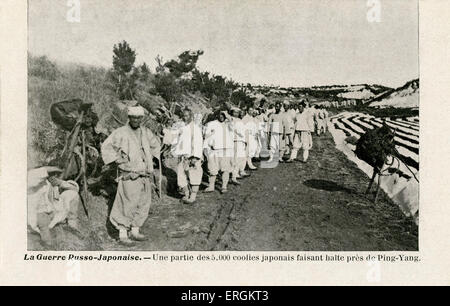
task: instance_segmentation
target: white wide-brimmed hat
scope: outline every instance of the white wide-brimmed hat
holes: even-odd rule
[[[145,111],[143,107],[139,106],[131,106],[133,107],[128,107],[128,116],[139,117],[145,116]]]

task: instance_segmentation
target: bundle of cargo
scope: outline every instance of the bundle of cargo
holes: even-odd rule
[[[378,197],[380,185],[380,176],[383,168],[388,162],[390,157],[394,156],[396,152],[394,139],[395,135],[395,131],[392,131],[385,123],[381,127],[369,130],[360,137],[357,142],[356,145],[355,153],[358,158],[366,162],[373,167],[373,174],[366,193],[370,192],[373,183],[378,175],[378,183],[374,202],[376,202]]]
[[[58,102],[52,104],[50,110],[51,119],[59,127],[69,132],[67,136],[63,151],[56,162],[64,169],[60,178],[64,180],[71,179],[75,181],[80,181],[82,188],[82,195],[83,205],[87,216],[88,210],[87,203],[88,199],[87,184],[88,168],[90,168],[90,175],[94,175],[98,168],[99,156],[98,149],[99,145],[105,136],[95,132],[95,127],[99,119],[97,115],[92,109],[92,103],[86,103],[80,99],[71,99]]]
[[[95,127],[99,119],[96,113],[92,109],[92,103],[86,103],[79,99],[71,99],[54,103],[51,105],[50,112],[51,118],[53,122],[63,129],[67,131],[72,131],[77,123],[81,116],[81,120],[82,128],[84,129],[92,127]]]

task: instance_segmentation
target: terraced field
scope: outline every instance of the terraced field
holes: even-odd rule
[[[381,126],[384,121],[389,127],[395,130],[395,144],[401,158],[400,163],[400,171],[405,178],[411,178],[412,173],[417,174],[419,170],[419,122],[417,117],[402,119],[377,118],[372,116],[360,113],[350,113],[348,112],[332,117],[331,121],[335,128],[343,132],[347,136],[353,136],[358,138],[368,130]],[[350,144],[348,145],[354,149],[354,145]]]

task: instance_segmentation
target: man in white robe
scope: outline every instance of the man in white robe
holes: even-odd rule
[[[284,104],[285,109],[283,121],[284,128],[285,148],[285,154],[289,154],[291,149],[293,145],[294,136],[295,132],[295,126],[294,122],[296,113],[294,108],[293,105],[290,105],[289,101],[285,101]]]
[[[128,112],[129,122],[124,126],[114,130],[104,142],[101,147],[102,158],[105,164],[116,163],[118,167],[117,191],[109,219],[114,226],[119,230],[119,240],[121,244],[128,246],[135,245],[132,240],[139,241],[143,241],[148,240],[146,236],[140,233],[140,229],[147,219],[149,210],[151,203],[151,195],[153,168],[153,157],[160,159],[160,140],[147,128],[141,125],[145,112],[141,106],[128,107]]]
[[[258,156],[260,157],[261,153],[265,154],[268,149],[269,137],[269,126],[268,121],[269,119],[266,113],[266,109],[260,108],[259,113],[256,117],[258,123],[258,127],[260,143],[260,149],[257,155]]]
[[[323,133],[325,133],[326,129],[326,121],[325,114],[324,110],[322,106],[319,106],[318,109],[318,125],[319,135]]]
[[[314,130],[316,135],[319,136],[320,136],[320,122],[318,105],[315,105],[311,107],[310,110],[313,116],[314,124]]]
[[[329,114],[327,110],[325,108],[323,109],[324,117],[324,128],[325,134],[328,130]],[[328,101],[327,103],[329,103]]]
[[[204,139],[204,153],[207,158],[207,163],[209,175],[209,184],[204,192],[213,192],[215,189],[215,184],[217,176],[221,171],[222,175],[222,185],[221,192],[223,193],[227,192],[227,188],[233,164],[232,160],[234,157],[234,131],[228,114],[224,111],[220,112],[218,120],[215,120],[208,123],[205,128]]]
[[[250,175],[245,172],[245,168],[247,160],[247,154],[246,149],[247,145],[245,137],[246,128],[241,118],[242,116],[241,110],[237,108],[232,108],[232,120],[234,132],[234,156],[232,176],[232,183],[236,185],[240,185],[240,182],[237,181],[238,178],[248,177]]]
[[[259,130],[258,121],[255,117],[255,110],[250,107],[247,113],[242,120],[245,125],[245,134],[247,146],[247,165],[250,170],[255,170],[258,168],[253,165],[252,159],[259,156],[260,146],[261,146],[259,138]]]
[[[305,109],[305,104],[301,104],[299,108],[299,112],[296,116],[295,123],[295,132],[293,148],[289,160],[291,162],[295,160],[297,156],[299,149],[303,149],[303,162],[306,162],[309,156],[309,151],[312,147],[313,143],[311,134],[314,130],[314,121],[312,118],[313,114]]]
[[[283,162],[283,158],[285,153],[285,144],[284,127],[283,123],[284,119],[284,113],[281,112],[281,103],[277,102],[275,106],[275,113],[272,113],[269,118],[270,132],[270,156],[268,162],[271,162],[278,153],[279,162]]]
[[[191,204],[195,203],[196,199],[202,179],[203,171],[202,167],[203,153],[203,133],[201,124],[199,120],[194,120],[192,111],[184,108],[182,116],[182,122],[175,123],[170,130],[165,130],[163,143],[172,147],[172,155],[178,157],[177,176],[177,185],[184,195],[182,199],[185,204]]]

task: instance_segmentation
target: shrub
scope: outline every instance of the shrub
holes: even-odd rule
[[[60,76],[60,72],[55,64],[49,60],[46,56],[42,56],[33,58],[31,58],[29,54],[28,59],[28,75],[40,78],[46,80],[55,80]]]

